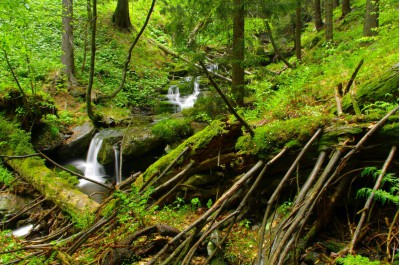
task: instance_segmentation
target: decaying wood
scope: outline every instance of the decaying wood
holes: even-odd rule
[[[322,132],[322,128],[319,128],[314,134],[313,136],[298,155],[296,159],[283,178],[274,192],[271,196],[267,204],[267,208],[264,215],[260,233],[259,247],[258,250],[257,260],[256,264],[261,264],[262,260],[261,258],[263,249],[266,224],[273,204],[277,198],[285,184],[288,179],[296,167],[300,160],[312,144]]]
[[[376,181],[371,193],[368,198],[363,209],[363,211],[351,241],[349,244],[348,248],[348,252],[352,254],[353,254],[354,248],[355,245],[360,232],[366,218],[367,214],[368,210],[369,211],[373,201],[375,194],[376,190],[378,190],[381,184],[383,178],[394,156],[397,149],[397,147],[393,146],[383,166],[380,174]]]
[[[190,148],[188,145],[173,161],[169,164],[157,178],[157,179],[161,179],[177,162],[186,152],[190,150]],[[154,174],[144,183],[140,189],[140,192],[142,192],[153,180],[157,175]]]
[[[233,196],[237,190],[243,186],[244,183],[265,163],[261,160],[254,166],[245,174],[227,191],[216,201],[212,207],[208,210],[200,217],[184,230],[176,236],[165,245],[164,248],[159,251],[148,264],[154,264],[161,256],[163,254],[167,251],[170,246],[174,244],[178,241],[192,229],[200,226],[204,226],[204,224],[211,215],[220,208],[222,204],[223,204]]]
[[[343,91],[343,96],[348,92],[349,92],[352,85],[360,69],[363,64],[364,60],[362,59],[357,66],[351,77],[344,90]]]
[[[334,94],[337,110],[337,115],[339,116],[343,115],[342,105],[340,96],[339,87],[335,89]]]

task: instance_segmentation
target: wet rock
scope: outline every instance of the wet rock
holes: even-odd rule
[[[76,127],[72,129],[73,133],[68,139],[64,141],[63,145],[57,150],[57,156],[62,160],[66,161],[72,159],[76,159],[76,157],[82,157],[86,153],[91,140],[93,134],[95,130],[94,126],[91,123],[87,122],[82,125]]]

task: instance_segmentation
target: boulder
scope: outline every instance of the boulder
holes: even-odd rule
[[[63,144],[57,151],[57,155],[61,160],[65,161],[73,159],[84,156],[86,153],[92,137],[95,130],[94,126],[91,123],[87,122],[82,125],[76,127],[72,129],[73,133],[69,138],[65,140]]]

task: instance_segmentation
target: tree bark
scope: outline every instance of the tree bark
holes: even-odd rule
[[[364,23],[363,34],[365,36],[376,36],[378,33],[376,29],[378,28],[379,24],[379,0],[366,0],[366,10]]]
[[[296,56],[299,61],[301,60],[301,30],[302,26],[301,15],[301,0],[296,0],[296,19],[295,38],[295,44]]]
[[[322,20],[321,2],[320,0],[315,0],[313,1],[314,7],[313,5],[314,20],[315,26],[317,30],[318,31],[319,31],[323,28],[324,24]]]
[[[233,14],[233,36],[232,59],[232,92],[236,102],[237,106],[243,106],[244,102],[244,69],[243,65],[244,59],[244,18],[245,14],[244,5],[244,0],[233,0],[234,9]]]
[[[265,21],[266,29],[267,29],[267,33],[269,36],[270,40],[275,52],[278,56],[285,64],[288,67],[292,69],[295,67],[287,60],[283,56],[280,52],[275,42],[273,37],[271,28],[268,21]]]
[[[351,12],[350,0],[343,0],[342,3],[342,12],[341,19],[343,19],[347,14]]]
[[[97,125],[98,121],[98,117],[94,114],[92,107],[92,101],[91,97],[94,78],[96,47],[96,32],[97,10],[97,1],[93,0],[92,15],[92,19],[91,28],[92,26],[91,35],[91,51],[90,68],[89,81],[88,86],[86,92],[86,104],[87,114],[90,119],[93,123],[95,125]]]
[[[339,6],[339,0],[333,0],[333,9],[334,9]]]
[[[63,70],[67,76],[69,85],[73,86],[77,85],[77,81],[75,77],[74,48],[73,45],[74,40],[73,35],[73,29],[72,25],[73,15],[73,0],[62,0],[62,23],[63,27],[62,38],[62,49],[63,53],[61,57],[61,61],[65,68]]]
[[[130,20],[129,9],[129,4],[128,0],[118,0],[116,9],[112,17],[112,22],[114,23],[116,27],[122,30],[126,30],[130,31],[132,29],[132,25]]]
[[[325,22],[326,20],[325,27],[325,31],[326,41],[328,42],[333,41],[333,0],[325,0],[325,18],[326,16]]]

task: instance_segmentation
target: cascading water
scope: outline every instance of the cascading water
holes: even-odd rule
[[[198,97],[200,93],[199,77],[195,78],[191,76],[185,78],[185,82],[191,82],[193,78],[193,93],[187,96],[181,96],[179,89],[179,87],[175,85],[170,86],[168,91],[167,98],[168,98],[170,103],[176,105],[177,107],[177,111],[180,111],[187,108],[193,107],[194,104]]]
[[[86,159],[86,161],[76,161],[72,163],[76,167],[83,172],[85,177],[89,178],[98,182],[104,183],[104,179],[105,173],[104,167],[98,162],[97,157],[102,145],[103,139],[100,133],[97,133],[93,138],[90,144]],[[85,180],[81,179],[77,187],[82,187],[92,182]]]

